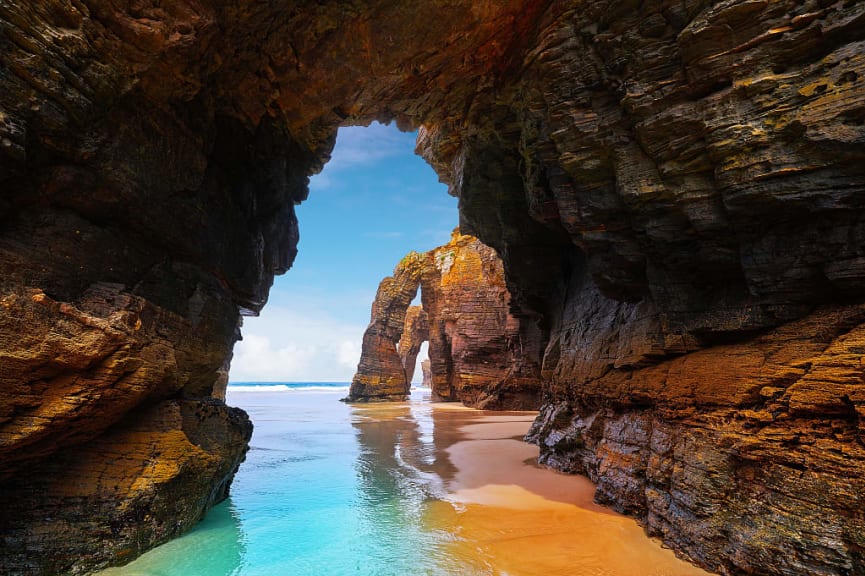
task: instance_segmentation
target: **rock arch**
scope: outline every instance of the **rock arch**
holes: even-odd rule
[[[460,199],[462,228],[495,248],[502,258],[514,308],[527,327],[519,344],[542,359],[546,407],[535,431],[548,463],[596,477],[601,498],[644,519],[648,529],[699,563],[727,573],[865,573],[862,428],[865,405],[860,347],[865,279],[863,2],[706,0],[625,2],[574,0],[304,3],[134,2],[121,6],[93,0],[0,3],[0,508],[5,573],[63,572],[79,556],[81,569],[128,557],[185,529],[220,495],[242,454],[249,423],[219,401],[241,313],[255,313],[265,303],[272,276],[290,268],[299,235],[293,206],[307,197],[306,179],[326,161],[338,125],[392,119],[404,126],[424,125],[418,148]],[[168,507],[164,478],[145,465],[157,453],[164,464],[182,446],[193,458]],[[143,438],[136,466],[116,467],[108,456],[127,450],[130,437]],[[107,547],[82,511],[95,509],[111,528]],[[70,494],[66,474],[88,479]],[[218,443],[196,430],[223,430]],[[62,538],[45,519],[62,519]]]
[[[408,396],[420,343],[429,340],[429,383],[434,401],[460,401],[467,405],[492,409],[538,409],[541,394],[540,357],[527,355],[514,344],[521,339],[522,322],[509,311],[510,295],[505,285],[503,265],[494,250],[484,245],[476,238],[454,231],[449,243],[422,254],[410,253],[394,268],[394,274],[381,282],[372,308],[371,321],[364,335],[360,361],[347,401],[405,400]],[[423,306],[409,306],[419,288]]]

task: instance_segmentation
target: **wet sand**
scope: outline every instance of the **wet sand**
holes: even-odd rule
[[[411,402],[358,405],[338,403],[341,392],[245,392],[232,398],[250,412],[257,425],[251,449],[236,478],[230,499],[212,510],[192,532],[151,551],[129,565],[104,572],[115,576],[272,576],[276,575],[441,576],[695,576],[707,573],[679,559],[647,536],[636,522],[592,502],[594,487],[585,477],[566,475],[536,466],[537,447],[521,442],[535,413],[477,411],[454,404],[431,404],[428,391],[413,392]]]
[[[463,570],[473,573],[503,575],[653,576],[696,576],[708,573],[678,558],[656,540],[649,538],[635,520],[618,514],[593,502],[594,486],[587,478],[563,474],[535,465],[539,448],[519,440],[527,431],[534,417],[532,413],[494,414],[446,405],[433,405],[435,424],[458,414],[464,423],[458,426],[459,439],[445,449],[455,471],[445,482],[447,496],[430,504],[426,518],[430,528],[453,536],[441,551],[442,569],[453,574]]]

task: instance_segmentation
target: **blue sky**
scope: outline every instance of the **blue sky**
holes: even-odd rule
[[[359,359],[362,334],[369,321],[371,306],[379,281],[392,273],[393,268],[409,250],[426,251],[447,242],[458,221],[457,200],[451,197],[430,166],[413,152],[416,133],[401,133],[394,125],[386,126],[375,123],[368,127],[340,128],[332,158],[321,173],[311,178],[309,199],[297,208],[300,230],[299,253],[292,269],[276,280],[261,316],[244,318],[243,340],[236,345],[230,376],[230,381],[351,381]]]

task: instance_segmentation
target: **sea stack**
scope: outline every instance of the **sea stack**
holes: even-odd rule
[[[538,407],[540,400],[540,375],[539,356],[527,357],[524,352],[532,347],[520,348],[522,323],[510,313],[510,296],[505,284],[502,263],[493,249],[471,236],[454,231],[449,243],[423,254],[410,253],[396,266],[393,276],[382,280],[372,308],[372,320],[364,336],[360,362],[348,397],[349,401],[404,400],[408,394],[420,344],[429,340],[429,383],[434,399],[441,401],[460,401],[468,406],[492,409],[530,409]],[[418,289],[421,293],[422,306],[408,306]],[[399,356],[402,373],[395,361]]]

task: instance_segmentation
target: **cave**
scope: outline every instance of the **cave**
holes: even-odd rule
[[[420,130],[417,149],[459,199],[460,227],[496,250],[503,264],[522,349],[538,365],[543,406],[531,433],[547,465],[593,478],[599,500],[639,518],[650,533],[699,565],[723,574],[865,574],[865,368],[865,125],[865,2],[818,0],[571,0],[297,3],[47,0],[0,4],[0,456],[0,563],[7,574],[77,573],[126,560],[187,530],[226,493],[252,430],[247,416],[222,402],[240,316],[261,311],[274,277],[289,270],[297,251],[296,204],[306,200],[308,179],[327,162],[338,127],[384,121]]]

